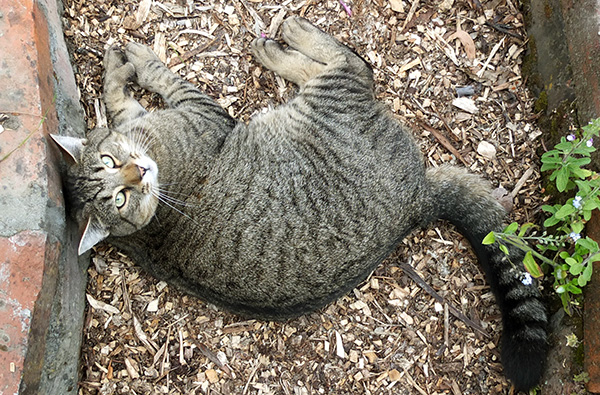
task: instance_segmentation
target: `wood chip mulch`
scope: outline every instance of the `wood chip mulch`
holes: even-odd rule
[[[356,290],[321,311],[284,323],[248,321],[221,311],[148,276],[111,246],[100,246],[93,254],[87,291],[88,307],[84,330],[80,394],[505,394],[512,393],[499,361],[498,343],[501,327],[499,312],[467,241],[450,225],[440,222],[405,239],[397,251]],[[429,166],[449,162],[464,166],[490,180],[503,197],[503,204],[514,207],[510,220],[534,221],[542,204],[535,150],[540,146],[531,100],[520,71],[526,36],[518,3],[512,0],[469,1],[335,0],[237,1],[65,0],[65,33],[70,44],[88,127],[93,128],[102,117],[102,55],[108,46],[133,40],[149,45],[169,67],[213,97],[234,116],[245,121],[264,107],[275,106],[293,96],[296,88],[258,65],[249,53],[249,42],[262,33],[275,38],[285,16],[301,14],[355,49],[374,67],[377,95],[404,122],[412,126]],[[437,299],[407,275],[406,264],[443,299]],[[154,109],[162,105],[157,95],[144,94],[141,103]],[[452,308],[469,319],[457,319]]]

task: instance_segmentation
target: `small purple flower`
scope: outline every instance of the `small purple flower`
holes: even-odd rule
[[[572,204],[576,209],[580,209],[582,206],[581,202],[582,200],[581,196],[576,196],[573,200]]]
[[[523,279],[521,280],[522,284],[527,286],[532,284],[533,283],[533,279],[531,275],[528,273],[524,273]]]
[[[579,233],[571,232],[569,235],[569,237],[573,240],[571,241],[575,242],[582,237],[581,236]]]
[[[593,143],[593,138],[590,138],[590,139],[586,141],[586,146],[588,147],[592,147]]]
[[[574,141],[576,137],[574,134],[571,134],[567,135],[566,139],[568,140],[566,141]]]

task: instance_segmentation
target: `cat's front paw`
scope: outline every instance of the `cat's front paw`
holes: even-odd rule
[[[333,37],[322,31],[307,20],[303,18],[294,16],[287,19],[282,25],[281,34],[284,41],[291,47],[297,50],[303,54],[316,61],[327,64],[338,55],[347,49],[338,43]]]
[[[266,67],[272,70],[277,71],[277,66],[279,65],[280,61],[285,55],[284,51],[280,44],[273,40],[264,38],[257,38],[252,42],[251,49],[256,59]]]
[[[113,44],[105,53],[104,60],[104,64],[106,75],[105,79],[122,84],[126,83],[128,81],[133,79],[135,75],[135,70],[133,65],[127,61],[125,53],[117,46]]]
[[[157,64],[164,67],[164,65],[153,51],[149,47],[135,42],[129,42],[125,48],[125,55],[128,61],[135,67],[135,71],[137,75],[137,82],[143,87],[147,89],[152,79],[150,70],[156,70]]]
[[[149,63],[159,62],[162,63],[156,54],[148,47],[144,45],[134,42],[129,42],[125,48],[125,53],[127,60],[133,64],[137,69],[142,69],[148,66]]]
[[[126,60],[125,54],[118,45],[111,45],[106,51],[104,55],[104,68],[108,71],[119,67],[126,63],[127,59]]]

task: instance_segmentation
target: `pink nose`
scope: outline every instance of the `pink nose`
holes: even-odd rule
[[[137,166],[139,170],[141,177],[143,178],[147,170],[147,169],[141,166]]]

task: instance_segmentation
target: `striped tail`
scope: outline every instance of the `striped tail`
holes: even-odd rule
[[[427,170],[427,178],[433,193],[433,202],[438,218],[449,220],[465,235],[474,249],[502,313],[503,329],[501,344],[501,353],[505,374],[518,390],[527,390],[538,384],[543,373],[547,352],[547,314],[536,281],[525,272],[522,262],[524,254],[519,250],[509,248],[509,258],[495,245],[489,246],[482,245],[481,241],[489,232],[502,230],[502,222],[506,212],[492,196],[482,179],[459,168],[444,166],[439,168]]]

